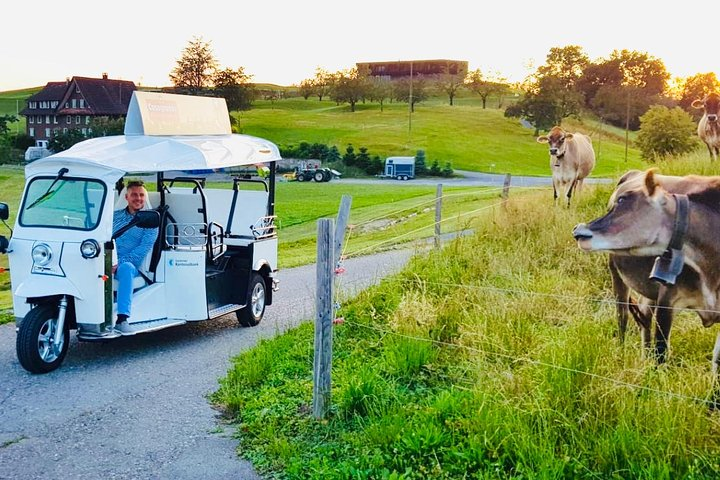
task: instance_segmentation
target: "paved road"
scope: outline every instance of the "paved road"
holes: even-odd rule
[[[331,181],[335,183],[350,184],[390,184],[400,186],[433,185],[440,183],[447,186],[503,186],[506,174],[499,174],[483,173],[470,171],[454,170],[458,176],[453,178],[419,177],[409,181],[403,181],[365,177],[361,178],[342,178]],[[522,187],[552,186],[552,180],[550,176],[511,176],[511,186]],[[232,176],[224,173],[213,173],[194,175],[204,177],[211,181],[226,181]],[[595,177],[590,177],[585,180],[586,183],[607,183],[613,181],[612,179]],[[154,177],[147,177],[147,181],[153,181]],[[279,181],[283,181],[282,177],[278,177]]]
[[[216,320],[117,340],[106,344],[79,343],[73,337],[65,363],[57,370],[47,375],[31,375],[21,368],[16,358],[14,325],[0,325],[0,479],[61,479],[65,480],[126,479],[259,479],[252,465],[237,458],[233,428],[222,424],[205,397],[217,389],[217,379],[225,375],[234,355],[255,345],[260,339],[272,337],[314,316],[315,269],[312,265],[280,271],[280,289],[260,326],[253,328],[239,328],[234,316],[226,316]],[[341,284],[343,291],[353,293],[400,269],[413,253],[409,250],[398,250],[346,261]]]

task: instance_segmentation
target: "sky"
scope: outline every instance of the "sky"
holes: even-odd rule
[[[170,86],[169,75],[190,40],[196,37],[208,42],[221,68],[243,68],[253,82],[291,85],[314,76],[317,67],[333,72],[354,67],[356,62],[439,59],[466,60],[470,70],[480,69],[484,73],[499,73],[510,81],[520,81],[543,64],[551,48],[578,44],[592,60],[609,57],[613,50],[627,49],[644,52],[662,61],[673,78],[713,72],[720,78],[720,55],[712,50],[719,44],[715,20],[720,12],[720,3],[696,0],[676,1],[617,0],[564,2],[448,0],[368,0],[349,2],[342,0],[281,0],[249,1],[126,0],[113,3],[95,0],[8,2],[3,6],[3,40],[0,44],[0,91],[40,86],[74,76],[99,77],[106,71],[111,79],[131,80],[140,86]]]

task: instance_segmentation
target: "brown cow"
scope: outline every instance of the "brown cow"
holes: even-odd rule
[[[707,95],[701,100],[694,100],[691,104],[693,108],[705,110],[699,122],[697,131],[700,138],[706,145],[710,154],[711,161],[717,160],[720,149],[720,95],[714,92]]]
[[[580,248],[586,251],[605,251],[617,255],[636,257],[657,256],[665,255],[671,245],[678,246],[679,238],[682,271],[690,269],[694,272],[696,287],[692,296],[696,303],[700,298],[703,308],[695,309],[706,326],[720,321],[720,313],[717,309],[720,295],[720,244],[717,240],[717,234],[720,230],[720,177],[686,176],[681,181],[693,186],[687,195],[671,193],[661,185],[662,177],[657,178],[652,168],[640,176],[640,180],[626,182],[630,185],[621,185],[613,195],[614,201],[610,211],[605,215],[587,224],[578,224],[572,232]],[[661,361],[665,358],[670,326],[658,308],[658,328],[656,336],[656,353]],[[672,287],[662,283],[658,289],[657,301],[670,305],[667,298]],[[717,373],[720,362],[720,334],[718,336],[713,354],[713,370]],[[714,407],[720,405],[720,398],[716,392]],[[682,272],[675,281],[676,286],[681,279]]]
[[[539,136],[536,142],[549,144],[550,164],[552,175],[555,202],[557,203],[560,188],[564,189],[564,194],[567,198],[568,207],[574,189],[581,190],[583,181],[593,170],[595,163],[595,155],[590,138],[583,134],[566,132],[556,125],[550,131],[547,136]]]
[[[640,328],[643,345],[649,349],[651,345],[651,337],[650,330],[655,310],[660,309],[660,324],[672,325],[673,309],[685,308],[702,310],[706,308],[702,294],[697,273],[690,268],[683,268],[674,285],[668,287],[663,298],[659,298],[661,284],[649,278],[653,268],[655,257],[641,257],[609,254],[608,262],[617,308],[618,331],[621,341],[626,333],[628,314],[630,312]],[[692,193],[705,188],[703,180],[692,176],[687,177],[667,176],[655,174],[655,181],[670,193]],[[629,189],[636,188],[644,183],[644,172],[632,169],[620,178],[616,191],[610,197],[609,205],[611,209],[616,197]],[[630,289],[640,296],[638,304],[630,297]],[[713,325],[703,320],[704,327]]]

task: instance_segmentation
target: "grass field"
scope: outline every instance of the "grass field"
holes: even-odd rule
[[[709,360],[715,337],[689,312],[679,312],[674,323],[670,360],[661,367],[643,357],[636,328],[623,345],[617,341],[614,305],[605,255],[580,252],[571,234],[573,225],[602,215],[613,186],[591,186],[572,208],[551,208],[543,191],[512,197],[507,207],[480,211],[470,224],[477,234],[457,240],[440,251],[416,257],[404,271],[343,304],[336,315],[345,321],[334,327],[331,408],[327,421],[312,418],[313,326],[310,322],[238,356],[212,399],[235,424],[242,454],[270,478],[311,479],[454,479],[458,478],[569,479],[714,479],[720,477],[720,418],[704,404],[714,387]],[[662,172],[719,174],[720,168],[702,156],[659,166]]]

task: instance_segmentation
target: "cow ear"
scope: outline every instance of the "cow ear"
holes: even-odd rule
[[[704,108],[703,107],[703,102],[700,100],[694,100],[691,104],[692,107],[698,109]]]
[[[571,133],[566,133],[564,137],[567,141],[568,140],[573,138],[573,134]]]
[[[655,177],[655,173],[656,169],[650,168],[652,169],[648,169],[645,175],[645,186],[648,196],[653,196],[658,186],[657,181]]]
[[[539,136],[541,137],[537,137],[536,141],[539,143],[548,143],[548,141],[549,141],[547,136]]]

